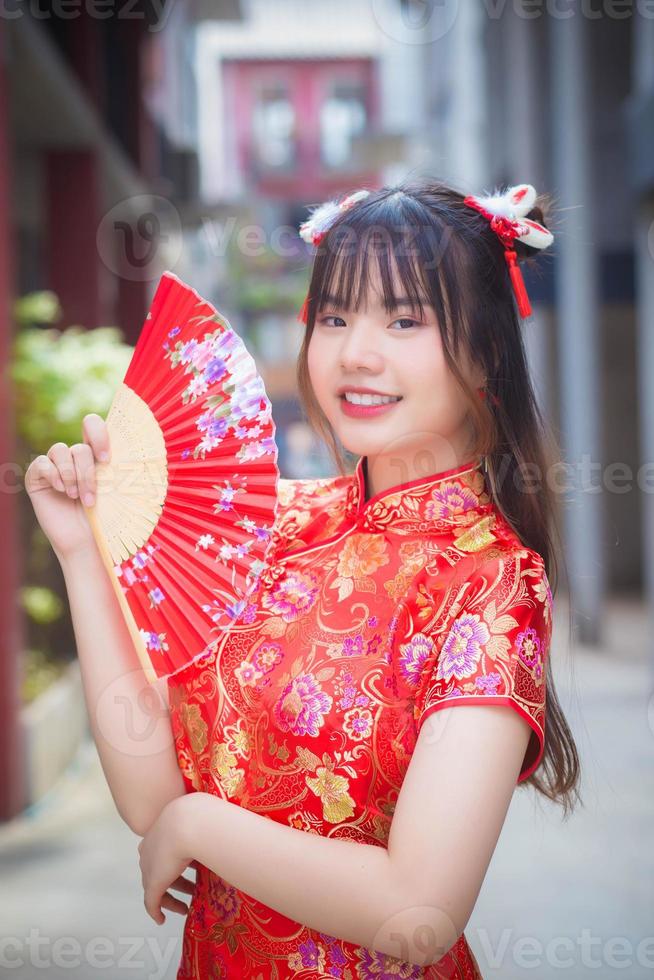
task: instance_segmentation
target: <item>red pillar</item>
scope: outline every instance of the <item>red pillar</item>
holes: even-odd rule
[[[158,176],[159,157],[157,128],[144,99],[144,90],[148,82],[147,60],[150,55],[150,47],[159,42],[151,36],[147,27],[142,20],[135,21],[127,19],[118,22],[124,79],[124,83],[130,96],[124,107],[125,122],[125,135],[128,153],[142,177],[148,180]]]
[[[151,283],[130,278],[129,269],[126,275],[119,275],[117,310],[116,322],[123,329],[125,342],[135,346],[141,332],[148,309],[150,295],[149,288]]]
[[[96,241],[97,230],[101,217],[99,160],[93,149],[52,149],[45,154],[47,228],[44,252],[48,263],[48,285],[58,296],[64,312],[63,326],[78,324],[90,328],[102,325],[101,288],[102,267]]]
[[[24,747],[20,722],[20,684],[22,677],[19,657],[24,643],[23,622],[17,597],[22,575],[22,546],[18,536],[18,492],[24,492],[24,474],[18,474],[15,469],[13,397],[7,371],[13,333],[12,310],[14,272],[12,260],[13,232],[11,225],[11,194],[10,141],[8,113],[8,76],[6,27],[0,19],[0,365],[2,372],[0,383],[0,537],[2,541],[4,558],[0,564],[0,820],[8,820],[17,815],[27,803],[24,762]]]
[[[102,34],[105,22],[85,12],[68,22],[66,28],[68,57],[82,84],[85,94],[93,103],[97,112],[103,115],[106,98],[106,86],[107,82],[103,58]]]

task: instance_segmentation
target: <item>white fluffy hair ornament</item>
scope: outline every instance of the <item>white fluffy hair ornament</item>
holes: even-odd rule
[[[340,215],[354,204],[366,198],[371,192],[366,189],[361,189],[349,195],[340,202],[333,200],[327,201],[313,209],[309,218],[300,225],[299,234],[304,241],[315,246],[319,245],[329,229]]]
[[[309,218],[300,225],[299,234],[304,241],[317,247],[339,216],[350,208],[356,203],[368,197],[371,191],[367,189],[360,189],[349,195],[339,202],[332,200],[327,201],[313,209]],[[297,320],[306,325],[308,317],[308,307],[309,297],[307,293]]]
[[[476,209],[489,221],[491,229],[497,234],[505,248],[505,256],[509,269],[510,276],[520,315],[524,317],[531,315],[531,307],[514,246],[516,240],[535,249],[544,249],[553,243],[554,235],[540,223],[525,217],[534,206],[537,195],[534,187],[530,184],[519,184],[508,187],[502,191],[496,189],[492,194],[469,195],[464,198],[464,203]]]

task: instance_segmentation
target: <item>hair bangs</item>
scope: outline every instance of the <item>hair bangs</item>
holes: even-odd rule
[[[441,320],[445,311],[440,276],[434,268],[433,250],[427,245],[437,234],[438,229],[430,227],[431,235],[416,234],[418,224],[414,210],[418,203],[405,196],[395,196],[358,205],[353,216],[347,213],[336,221],[316,255],[310,287],[310,316],[326,306],[357,311],[369,301],[373,295],[377,295],[386,311],[390,313],[402,308],[417,310],[422,318],[426,307],[432,307]]]

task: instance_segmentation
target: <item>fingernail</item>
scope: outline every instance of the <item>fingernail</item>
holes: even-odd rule
[[[99,454],[100,461],[107,462],[109,459],[109,454],[104,451]]]
[[[83,498],[83,500],[84,504],[88,507],[92,506],[94,502],[94,498],[93,494],[85,494]]]

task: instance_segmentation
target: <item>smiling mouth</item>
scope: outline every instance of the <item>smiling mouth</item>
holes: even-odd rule
[[[375,398],[379,398],[388,399],[392,402],[398,401],[402,400],[403,396],[393,396],[381,395],[377,396],[367,395],[362,395],[359,397],[368,398],[366,397]],[[349,404],[366,404],[366,402],[356,402],[346,398],[346,394],[342,394],[338,396],[341,400],[348,401]],[[376,402],[371,403],[376,405]]]

